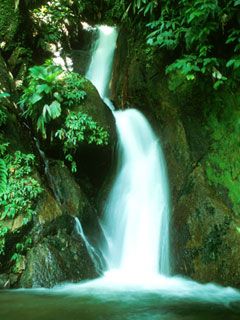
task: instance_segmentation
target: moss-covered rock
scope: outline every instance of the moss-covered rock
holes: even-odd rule
[[[227,285],[240,286],[239,277],[239,270],[240,264],[239,260],[240,250],[240,239],[237,227],[239,223],[239,219],[233,217],[232,212],[214,192],[206,182],[204,175],[204,170],[200,164],[188,177],[188,186],[179,199],[174,211],[173,224],[173,236],[175,240],[174,248],[175,272],[190,276],[193,278],[203,282],[208,281],[214,281]]]

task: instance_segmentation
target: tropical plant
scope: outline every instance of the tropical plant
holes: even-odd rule
[[[19,103],[26,117],[30,117],[37,126],[37,130],[41,132],[43,139],[47,137],[46,127],[51,121],[56,119],[61,116],[63,106],[70,107],[75,104],[79,104],[85,96],[85,93],[83,89],[84,80],[85,79],[78,74],[71,72],[66,72],[60,67],[53,64],[51,60],[40,66],[35,66],[29,69],[30,73],[27,79],[29,85],[25,88]]]
[[[203,75],[212,79],[214,88],[217,89],[223,84],[227,82],[233,84],[240,78],[240,32],[238,26],[238,15],[240,2],[236,0],[226,0],[222,1],[210,0],[198,0],[194,1],[188,0],[181,0],[177,2],[168,0],[159,1],[151,0],[135,0],[130,3],[130,7],[134,10],[128,10],[128,15],[133,15],[145,18],[136,22],[141,24],[143,20],[149,29],[147,37],[147,42],[150,46],[163,48],[168,50],[175,51],[176,60],[169,65],[166,70],[167,74],[170,73],[180,72],[188,80],[194,80],[199,76]]]
[[[40,130],[43,136],[46,137],[46,124],[50,122],[53,119],[55,119],[61,115],[61,107],[60,103],[62,99],[58,92],[59,88],[60,89],[58,80],[63,71],[60,67],[53,65],[51,62],[47,61],[44,65],[40,66],[35,66],[29,69],[30,74],[27,79],[28,81],[28,86],[24,90],[24,92],[19,102],[20,106],[24,111],[24,115],[33,119],[37,124],[37,130]]]
[[[5,154],[4,158],[0,162],[0,188],[5,191],[0,194],[0,254],[4,254],[5,243],[6,241],[6,235],[11,231],[5,221],[13,220],[18,216],[22,215],[22,225],[25,225],[29,223],[35,213],[35,202],[42,190],[42,189],[38,181],[32,176],[35,157],[33,154],[25,154],[17,150],[14,154]]]
[[[63,148],[65,155],[66,160],[71,161],[72,171],[75,172],[77,171],[76,163],[74,160],[74,155],[78,148],[80,143],[86,142],[89,144],[103,145],[107,145],[109,140],[109,136],[106,130],[100,126],[88,115],[84,113],[80,112],[76,113],[72,112],[66,117],[64,128],[59,129],[56,133],[56,137],[62,141],[64,146]]]

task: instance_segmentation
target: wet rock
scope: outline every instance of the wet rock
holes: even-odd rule
[[[43,224],[47,222],[50,222],[58,217],[62,215],[62,211],[57,201],[50,192],[46,189],[42,195],[41,196],[37,204],[36,210],[38,221],[39,219],[40,224]]]
[[[22,287],[51,287],[59,283],[67,281],[70,282],[74,282],[86,279],[90,279],[96,276],[96,273],[92,262],[89,257],[84,244],[79,236],[80,235],[68,234],[66,229],[60,229],[57,234],[51,236],[47,236],[42,242],[32,248],[27,255],[27,266],[21,277],[19,285]]]
[[[51,179],[51,187],[55,192],[55,196],[61,206],[63,212],[70,215],[79,217],[81,221],[86,221],[94,217],[94,210],[91,206],[86,196],[77,183],[67,167],[66,167],[62,161],[50,161],[49,168],[49,172]]]

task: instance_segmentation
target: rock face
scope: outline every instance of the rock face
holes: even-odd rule
[[[134,107],[139,109],[148,117],[160,139],[165,153],[169,176],[172,199],[171,239],[172,245],[172,273],[177,274],[183,274],[201,282],[213,281],[225,285],[240,287],[239,277],[240,235],[236,227],[240,225],[240,219],[233,211],[233,206],[228,197],[223,197],[220,188],[211,184],[206,173],[206,163],[212,141],[207,128],[207,118],[204,113],[207,99],[212,95],[202,84],[183,81],[180,87],[176,85],[178,79],[177,75],[173,80],[165,75],[165,66],[171,63],[171,57],[165,52],[149,51],[142,36],[136,32],[122,29],[119,34],[112,81],[112,98],[118,108]]]

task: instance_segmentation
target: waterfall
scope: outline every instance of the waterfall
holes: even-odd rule
[[[138,111],[134,109],[128,109],[124,111],[114,111],[113,106],[107,95],[107,89],[111,75],[111,70],[117,35],[116,29],[111,27],[98,26],[99,35],[87,76],[97,88],[101,97],[112,110],[116,121],[119,141],[119,168],[116,180],[109,197],[101,224],[105,240],[101,247],[102,253],[106,261],[107,273],[119,272],[125,278],[134,276],[141,279],[161,274],[168,275],[170,270],[169,263],[169,244],[168,235],[169,205],[168,184],[164,159],[160,144],[145,117]]]
[[[112,65],[115,48],[116,44],[117,36],[117,32],[116,28],[111,27],[102,25],[97,27],[99,34],[98,40],[96,42],[90,65],[88,70],[86,76],[94,85],[97,89],[101,97],[112,110],[112,106],[113,107],[110,101],[107,96],[108,94],[108,89],[109,81],[111,74]]]
[[[100,273],[101,275],[102,265],[102,260],[99,256],[95,249],[90,243],[87,238],[83,230],[80,220],[76,217],[75,218],[75,226],[76,232],[77,232],[84,242],[89,255],[94,264],[95,269],[99,275]]]
[[[145,117],[141,113],[134,109],[130,109],[123,112],[119,111],[114,113],[118,130],[119,142],[119,170],[116,181],[108,200],[104,218],[102,223],[102,227],[105,232],[107,243],[103,248],[104,256],[107,262],[108,270],[117,270],[124,274],[142,277],[160,274],[169,274],[168,231],[168,186],[165,167],[162,152],[158,141]]]

